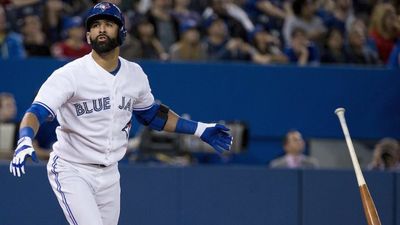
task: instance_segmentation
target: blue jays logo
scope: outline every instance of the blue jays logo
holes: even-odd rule
[[[130,130],[132,126],[131,121],[129,121],[121,131],[124,131],[126,135],[127,140],[129,137]]]
[[[97,8],[98,8],[102,10],[103,11],[104,11],[109,8],[111,8],[111,5],[110,4],[106,2],[103,2],[98,4],[94,7]]]

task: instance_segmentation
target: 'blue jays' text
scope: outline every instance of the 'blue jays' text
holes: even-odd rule
[[[86,114],[89,114],[94,112],[98,112],[110,109],[111,108],[110,97],[102,97],[104,98],[94,99],[90,101],[86,101],[78,103],[74,103],[73,105],[74,105],[76,111],[76,115],[79,116]],[[134,101],[133,99],[122,96],[120,104],[118,105],[118,109],[125,110],[131,112],[133,111],[133,107]]]

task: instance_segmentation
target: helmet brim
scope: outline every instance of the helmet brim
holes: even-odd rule
[[[89,31],[93,23],[97,20],[98,20],[102,19],[111,21],[118,25],[120,27],[124,26],[123,25],[120,19],[114,15],[106,14],[95,14],[97,15],[92,15],[92,16],[87,18],[85,26],[86,26],[86,30]]]

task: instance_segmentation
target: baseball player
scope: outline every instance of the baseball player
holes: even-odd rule
[[[25,173],[24,166],[27,158],[31,157],[33,161],[37,160],[32,144],[32,140],[41,124],[57,116],[60,126],[56,128],[57,140],[53,147],[47,167],[49,181],[69,224],[76,225],[117,225],[120,209],[120,188],[118,162],[126,152],[132,114],[143,124],[157,130],[196,135],[220,152],[231,149],[232,137],[227,133],[228,129],[222,125],[197,122],[181,118],[166,106],[155,102],[146,75],[139,65],[119,57],[120,46],[123,42],[126,35],[123,16],[118,7],[111,3],[101,2],[89,10],[85,23],[87,31],[87,40],[93,49],[91,53],[73,61],[54,71],[41,87],[34,101],[24,116],[20,126],[19,139],[10,168],[12,174],[19,177]]]

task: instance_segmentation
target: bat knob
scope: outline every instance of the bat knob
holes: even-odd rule
[[[340,114],[344,114],[345,110],[344,108],[340,107],[341,108],[337,108],[335,111],[335,114],[339,115]]]

